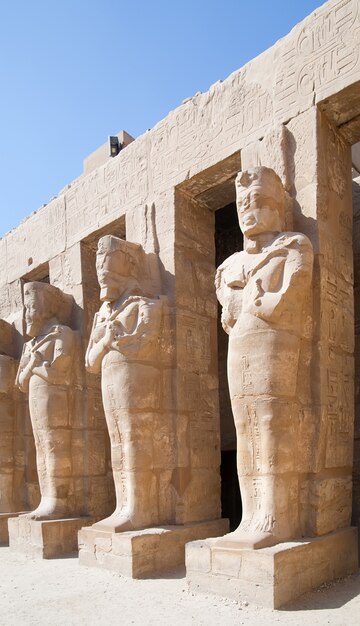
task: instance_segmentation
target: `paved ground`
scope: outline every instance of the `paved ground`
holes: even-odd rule
[[[143,580],[130,580],[109,572],[79,566],[76,558],[39,561],[10,552],[9,548],[1,547],[0,552],[0,626],[156,626],[236,626],[240,625],[259,626],[265,625],[308,626],[326,625],[343,626],[355,626],[360,623],[360,576],[353,576],[306,595],[285,610],[275,611],[246,606],[240,603],[209,595],[194,595],[188,592],[183,571],[174,572],[166,577]]]

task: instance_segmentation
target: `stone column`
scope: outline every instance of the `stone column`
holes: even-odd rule
[[[23,509],[24,499],[24,485],[19,479],[18,473],[19,469],[16,465],[16,456],[18,440],[17,415],[18,406],[15,382],[17,363],[13,356],[16,351],[15,342],[15,332],[13,326],[4,320],[0,318],[0,543],[8,543],[8,535],[7,522],[9,518]]]
[[[360,528],[360,176],[353,180],[353,239],[354,261],[354,302],[355,324],[355,410],[354,445],[353,484],[353,500],[352,523]]]
[[[209,211],[204,212],[206,239],[202,253],[194,255],[195,240],[185,243],[187,234],[195,223],[192,219],[192,206],[187,206],[182,197],[175,200],[173,191],[161,196],[156,202],[129,212],[126,223],[127,242],[118,242],[119,249],[136,249],[133,243],[140,244],[146,258],[142,279],[146,277],[143,288],[154,302],[162,302],[162,320],[158,335],[159,345],[156,360],[156,402],[146,403],[147,411],[135,405],[152,396],[153,389],[139,389],[134,398],[129,397],[128,385],[119,396],[118,384],[114,388],[111,406],[109,392],[105,390],[104,401],[111,423],[118,413],[119,433],[109,429],[115,454],[114,461],[122,458],[116,450],[122,445],[123,490],[117,488],[118,508],[110,518],[81,531],[79,535],[80,563],[117,570],[124,575],[136,577],[180,564],[184,559],[184,546],[187,541],[218,534],[226,530],[228,522],[220,520],[218,407],[217,402],[216,359],[209,346],[216,343],[216,307],[211,281],[214,259],[207,259],[213,236],[213,217]],[[152,332],[150,328],[144,336],[139,333],[137,350],[132,354],[121,348],[121,335],[118,340],[124,362],[117,367],[133,369],[130,389],[137,386],[136,359],[146,363],[150,355],[140,357]],[[140,465],[147,468],[151,481],[144,475],[149,494],[134,490]],[[98,314],[93,339],[101,335],[101,322],[105,323],[110,310],[103,305]],[[141,519],[141,502],[127,511],[127,492],[142,500],[144,508]],[[125,310],[119,313],[126,340],[128,320]],[[134,451],[133,467],[134,483],[128,485],[132,447]],[[95,352],[93,344],[88,353],[89,361],[94,366]],[[136,425],[143,412],[142,436]],[[121,480],[121,467],[116,466],[115,481]],[[116,351],[111,349],[112,359],[104,354],[103,359],[114,360]],[[118,282],[126,286],[127,282],[119,273]],[[134,288],[132,273],[128,278],[129,285]],[[201,208],[197,207],[199,220],[203,220]],[[133,332],[138,333],[135,313]],[[114,301],[108,305],[117,314]],[[110,377],[114,383],[116,375],[115,369]],[[201,248],[202,230],[198,235]],[[103,373],[103,384],[109,385]],[[136,438],[131,438],[131,432],[137,433]],[[102,280],[101,266],[98,281]]]
[[[297,393],[302,406],[298,422],[297,470],[299,479],[298,487],[299,529],[291,541],[258,550],[232,550],[227,547],[216,546],[214,540],[189,544],[187,548],[187,576],[191,588],[211,591],[235,598],[242,597],[267,606],[278,607],[295,597],[333,578],[347,575],[357,570],[357,531],[351,527],[353,437],[354,421],[354,316],[353,293],[352,214],[350,145],[344,140],[339,131],[315,106],[288,122],[288,189],[293,199],[292,214],[293,230],[307,235],[314,249],[313,300],[308,302],[309,317],[305,326],[300,355]],[[278,155],[273,164],[282,177]],[[249,154],[244,148],[244,162]]]

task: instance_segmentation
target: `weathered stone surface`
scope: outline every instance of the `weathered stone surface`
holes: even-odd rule
[[[46,559],[59,557],[73,553],[78,551],[77,533],[84,525],[93,523],[94,519],[83,517],[67,519],[45,520],[35,520],[25,515],[24,516],[14,517],[8,520],[10,549],[17,552],[36,558]]]
[[[193,542],[186,545],[186,559],[187,579],[190,590],[202,593],[210,592],[240,601],[247,601],[252,604],[277,609],[308,591],[334,579],[346,576],[357,571],[357,529],[348,528],[314,539],[305,539],[295,542],[289,542],[258,550],[239,549],[218,546],[218,541],[214,539]]]
[[[281,535],[324,535],[350,524],[354,386],[354,327],[351,183],[351,145],[359,141],[360,73],[359,4],[357,0],[331,0],[292,30],[287,37],[222,82],[188,100],[113,158],[104,158],[103,149],[88,158],[84,172],[54,199],[0,241],[0,315],[16,329],[13,358],[19,359],[25,338],[23,285],[33,281],[49,282],[74,299],[70,318],[65,325],[80,334],[78,357],[81,362],[91,333],[93,319],[99,308],[95,261],[98,240],[105,236],[126,239],[129,248],[143,250],[147,260],[146,289],[137,294],[144,301],[138,310],[151,318],[152,301],[163,301],[157,356],[144,361],[129,358],[126,399],[113,395],[123,414],[122,441],[114,427],[118,420],[110,418],[111,445],[101,397],[101,376],[81,369],[72,390],[71,445],[71,475],[68,504],[76,515],[87,514],[102,520],[115,510],[115,497],[123,503],[119,480],[114,488],[110,449],[118,460],[122,446],[127,454],[124,472],[139,479],[132,493],[146,505],[146,512],[136,512],[136,526],[161,522],[178,526],[220,519],[220,448],[234,452],[234,431],[229,428],[229,401],[222,382],[218,401],[219,371],[224,371],[227,349],[225,342],[218,349],[218,312],[213,280],[216,254],[223,253],[221,261],[231,254],[214,240],[217,218],[226,208],[234,208],[236,172],[264,165],[275,170],[288,194],[284,230],[302,234],[310,240],[314,251],[313,290],[300,296],[301,328],[286,361],[289,401],[282,397],[285,388],[278,374],[284,366],[284,342],[263,345],[280,358],[259,359],[249,345],[247,355],[251,367],[263,366],[272,379],[254,382],[259,401],[248,414],[243,405],[238,410],[245,430],[254,434],[259,416],[263,427],[270,415],[278,415],[280,446],[258,465],[254,439],[240,450],[244,461],[252,450],[255,468],[248,488],[264,500],[277,489],[282,504],[276,513],[282,525]],[[15,492],[22,497],[17,510],[35,509],[39,498],[33,437],[28,418],[28,396],[18,399],[15,435]],[[358,467],[359,463],[358,428],[356,424],[354,469],[355,481],[353,516],[359,509]],[[107,418],[113,411],[111,391],[105,391]],[[268,443],[261,441],[260,449],[273,447],[271,418]],[[243,383],[247,384],[249,368],[245,358]],[[109,350],[108,354],[119,360],[120,350]],[[111,376],[115,387],[121,367]],[[295,440],[299,444],[294,455],[289,452]],[[125,314],[126,335],[132,323]],[[329,551],[334,562],[340,559],[337,552]],[[241,247],[241,237],[229,235]],[[239,567],[232,557],[229,569]],[[141,352],[146,343],[144,336],[139,344]],[[293,382],[297,363],[296,393]]]
[[[334,0],[326,3],[298,25],[274,46],[223,81],[218,81],[206,92],[190,98],[153,128],[130,144],[115,158],[88,174],[81,176],[60,192],[59,196],[27,220],[4,240],[8,261],[0,270],[0,284],[4,284],[9,277],[6,265],[11,264],[12,269],[19,277],[28,272],[28,260],[32,258],[32,267],[62,251],[64,247],[64,231],[68,246],[84,238],[94,230],[111,223],[115,218],[149,202],[176,185],[229,157],[256,139],[260,139],[272,124],[285,122],[312,107],[315,102],[330,101],[334,94],[351,85],[356,86],[360,79],[360,63],[358,31],[360,20],[357,0]],[[47,222],[48,246],[36,245],[39,221]],[[16,252],[18,244],[21,257]],[[336,115],[330,109],[329,116]],[[343,122],[335,119],[336,125]]]
[[[82,565],[99,567],[110,570],[131,578],[140,578],[158,572],[171,569],[184,563],[185,546],[187,542],[206,537],[214,536],[226,532],[228,525],[227,520],[215,520],[213,521],[175,526],[154,527],[149,529],[129,532],[114,533],[98,529],[94,526],[82,529],[79,533],[79,561]]]

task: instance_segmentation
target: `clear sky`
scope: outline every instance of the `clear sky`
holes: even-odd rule
[[[223,79],[284,36],[302,19],[324,3],[320,0],[13,0],[8,2],[0,1],[0,118],[1,122],[0,181],[1,191],[0,222],[0,236],[17,225],[23,218],[39,208],[82,172],[82,159],[107,140],[108,135],[123,129],[136,137],[153,126],[169,112],[198,91],[206,91],[216,80]]]

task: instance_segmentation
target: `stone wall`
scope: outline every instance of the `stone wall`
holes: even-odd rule
[[[315,249],[315,262],[313,316],[303,348],[303,444],[311,475],[303,490],[304,501],[309,503],[307,531],[319,535],[348,523],[350,514],[352,425],[353,343],[350,162],[350,144],[360,140],[358,117],[360,69],[359,10],[358,0],[335,0],[327,3],[291,31],[284,39],[225,80],[212,85],[208,92],[191,97],[151,130],[131,143],[116,157],[72,182],[56,198],[0,240],[0,316],[11,322],[23,334],[23,307],[22,282],[31,275],[37,280],[49,275],[50,282],[74,297],[73,325],[82,335],[82,350],[86,344],[98,295],[94,269],[94,246],[102,233],[121,235],[147,247],[146,211],[153,206],[160,268],[160,292],[168,297],[168,353],[164,383],[167,409],[172,426],[171,501],[173,519],[180,523],[219,516],[219,423],[216,334],[217,308],[213,286],[214,258],[214,211],[233,201],[233,182],[236,171],[257,159],[277,170],[293,199],[291,220],[295,229],[308,235]],[[113,495],[109,464],[109,451],[98,380],[84,371],[78,389],[77,435],[81,464],[78,478],[86,483],[85,511],[107,513]],[[277,136],[275,143],[263,139]]]

